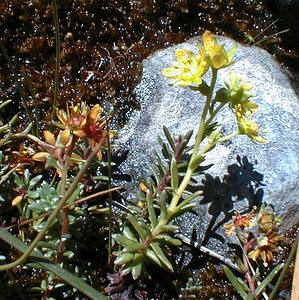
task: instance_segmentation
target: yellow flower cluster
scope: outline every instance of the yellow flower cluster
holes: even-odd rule
[[[210,31],[206,31],[203,35],[203,45],[199,44],[198,49],[198,53],[194,54],[191,50],[187,49],[188,50],[178,49],[176,52],[176,57],[177,61],[173,62],[171,68],[165,68],[163,71],[163,76],[174,79],[171,85],[185,86],[196,85],[200,85],[202,82],[202,76],[207,72],[209,68],[220,69],[226,67],[232,63],[232,58],[236,50],[236,47],[233,47],[230,51],[226,51],[223,45],[219,45],[217,39],[212,35]]]
[[[264,143],[268,141],[258,134],[265,131],[260,130],[257,123],[251,119],[253,113],[258,109],[258,105],[249,99],[254,95],[250,92],[252,88],[252,84],[247,82],[241,84],[241,79],[237,75],[235,71],[232,71],[230,74],[229,80],[226,84],[229,97],[229,106],[235,114],[237,120],[238,126],[239,134],[244,134],[256,142]]]

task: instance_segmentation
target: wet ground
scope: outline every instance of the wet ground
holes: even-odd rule
[[[0,3],[0,16],[1,40],[12,62],[10,67],[2,53],[0,57],[0,100],[11,99],[16,103],[11,110],[2,112],[2,119],[22,109],[22,103],[19,91],[16,86],[17,80],[21,83],[28,106],[36,107],[43,120],[47,120],[53,104],[55,69],[55,54],[58,36],[60,40],[60,69],[58,106],[63,107],[66,102],[86,101],[91,103],[107,101],[117,110],[117,121],[121,126],[125,123],[132,109],[139,109],[134,96],[134,88],[139,82],[142,72],[142,60],[156,50],[184,41],[193,36],[200,35],[206,28],[216,34],[229,36],[243,43],[257,44],[276,56],[279,61],[294,73],[298,73],[299,68],[297,47],[289,38],[287,33],[277,34],[286,29],[278,19],[278,14],[271,1],[239,0],[220,1],[216,0],[195,1],[181,0],[113,0],[67,0],[57,4],[56,10],[59,23],[59,33],[55,28],[55,8],[52,1],[14,0],[7,0]]]

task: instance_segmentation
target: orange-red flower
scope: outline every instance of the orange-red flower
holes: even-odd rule
[[[256,244],[253,248],[253,250],[249,252],[248,257],[254,261],[256,261],[260,258],[262,259],[263,263],[263,264],[266,268],[271,261],[272,263],[273,257],[273,252],[277,251],[278,249],[277,242],[281,241],[282,240],[282,236],[275,232],[268,232],[267,234],[263,234],[259,237],[258,238]]]
[[[252,220],[255,216],[255,209],[253,209],[248,215],[242,216],[238,211],[233,218],[233,222],[230,223],[223,226],[227,229],[226,234],[228,236],[232,234],[236,229],[237,228],[243,229],[254,226],[254,222]]]
[[[113,138],[115,131],[109,131],[104,129],[107,123],[107,118],[101,119],[103,109],[98,103],[91,108],[87,106],[83,101],[82,103],[71,107],[71,109],[67,108],[67,112],[60,110],[56,110],[57,117],[61,123],[59,126],[63,128],[68,130],[75,135],[80,138],[87,137],[90,147],[93,148],[101,140],[107,138]],[[101,150],[98,153],[98,158],[101,159],[102,157]]]

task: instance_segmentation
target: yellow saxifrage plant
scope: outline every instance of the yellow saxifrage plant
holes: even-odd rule
[[[171,85],[188,87],[201,93],[206,99],[195,137],[194,147],[186,146],[192,134],[191,132],[173,139],[167,129],[164,128],[168,144],[167,145],[160,140],[163,147],[163,153],[166,159],[166,163],[157,155],[158,172],[154,174],[155,180],[147,179],[142,184],[142,191],[138,194],[139,205],[129,207],[130,211],[121,225],[121,232],[114,235],[114,240],[120,245],[120,249],[114,253],[116,257],[115,264],[121,267],[119,271],[122,275],[131,273],[134,280],[148,273],[147,266],[152,263],[157,265],[166,271],[173,272],[174,268],[171,259],[171,247],[181,245],[181,241],[175,236],[179,229],[174,223],[175,218],[190,210],[195,204],[191,201],[202,193],[188,190],[190,181],[197,171],[207,152],[212,150],[219,142],[226,141],[238,135],[246,135],[255,142],[267,142],[260,135],[260,131],[256,122],[252,120],[252,115],[259,106],[252,101],[251,84],[241,82],[236,73],[232,72],[228,81],[223,88],[215,91],[215,87],[219,70],[226,68],[234,63],[233,56],[236,51],[236,45],[227,51],[210,32],[206,31],[203,35],[203,43],[199,44],[197,53],[182,49],[176,50],[176,60],[170,67],[163,70],[163,75],[172,80]],[[225,136],[221,133],[221,124],[215,123],[215,116],[227,104],[236,118],[237,130]],[[207,72],[211,72],[212,76],[210,83],[205,82],[204,76]],[[140,205],[141,201],[145,205]]]

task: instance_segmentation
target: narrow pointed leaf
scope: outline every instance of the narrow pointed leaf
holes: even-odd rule
[[[175,225],[161,225],[160,228],[161,232],[170,232],[168,231],[172,232],[175,232],[179,230],[179,227]]]
[[[156,157],[157,164],[159,168],[162,172],[162,175],[165,175],[167,171],[166,167],[165,166],[165,165],[160,157],[156,151],[154,149],[154,153],[153,151],[155,157]]]
[[[152,249],[148,248],[145,253],[146,256],[153,262],[160,267],[164,269],[164,265],[162,263],[158,258],[154,251]]]
[[[112,236],[113,238],[117,243],[122,245],[125,246],[135,245],[136,243],[136,242],[120,234],[113,234]]]
[[[164,220],[167,216],[167,208],[166,203],[167,195],[166,191],[162,191],[162,192],[160,196],[160,219]]]
[[[163,126],[163,130],[166,138],[173,151],[175,151],[175,144],[167,127],[165,126]]]
[[[120,265],[127,264],[132,261],[134,260],[134,256],[136,256],[132,253],[123,253],[117,257],[114,261],[115,266],[116,265]]]
[[[237,277],[233,274],[233,273],[227,266],[223,265],[223,268],[225,273],[227,277],[230,281],[238,293],[239,293],[243,300],[247,300],[247,294],[241,285],[238,281]]]
[[[158,243],[154,242],[153,241],[150,245],[153,250],[158,258],[161,262],[163,266],[164,269],[170,272],[172,272],[174,271],[171,263],[165,255],[161,248],[160,247]]]
[[[138,251],[144,250],[145,248],[144,244],[140,243],[133,243],[135,244],[128,245],[124,247],[123,252],[129,253],[128,252],[134,253]]]
[[[131,271],[133,279],[136,280],[139,278],[142,272],[143,266],[143,255],[139,254],[135,254],[135,255],[132,266],[132,271]]]
[[[180,239],[174,238],[166,234],[159,234],[156,238],[160,243],[160,240],[163,244],[164,243],[169,246],[180,246],[182,245],[182,241]]]
[[[190,168],[195,171],[201,163],[202,161],[203,163],[204,157],[202,155],[198,155],[198,156],[194,158],[190,164]]]
[[[133,241],[138,242],[138,241],[135,235],[131,229],[127,226],[125,226],[123,230],[123,233],[124,237],[125,237]]]
[[[128,219],[141,238],[142,240],[146,240],[145,239],[147,235],[146,232],[138,223],[136,217],[130,214],[128,217]]]
[[[177,164],[175,159],[173,158],[172,157],[171,166],[171,186],[175,194],[177,189],[178,188],[179,182],[179,178]]]
[[[283,267],[283,264],[279,264],[270,272],[257,288],[256,291],[256,296],[260,295],[267,286],[270,282],[271,283],[274,278],[279,272]]]
[[[195,198],[201,195],[202,195],[202,191],[197,191],[199,192],[192,193],[191,196],[190,196],[182,201],[177,207],[180,209],[186,205],[190,203],[190,201],[191,201]]]
[[[156,227],[157,223],[157,218],[153,204],[152,193],[151,194],[148,190],[147,192],[146,199],[147,203],[147,207],[152,228]]]

